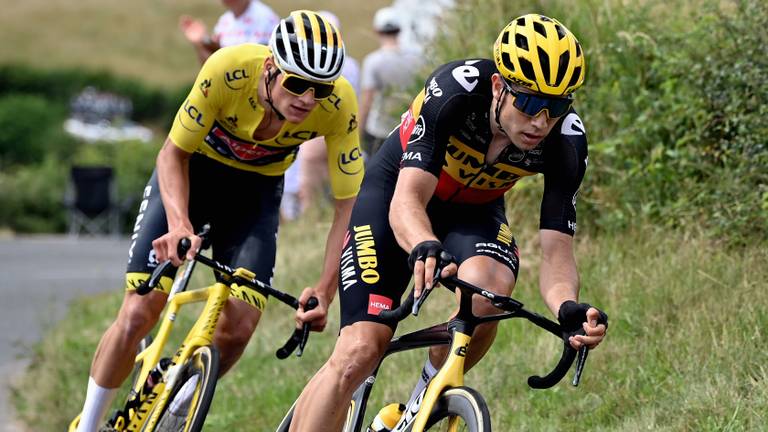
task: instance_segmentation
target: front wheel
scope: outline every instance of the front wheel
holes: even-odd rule
[[[214,394],[219,372],[219,352],[214,346],[204,346],[197,349],[192,355],[181,367],[178,378],[172,389],[158,421],[153,431],[158,432],[200,432],[202,428]]]
[[[447,390],[442,394],[433,408],[428,418],[425,429],[430,431],[469,432],[488,432],[492,431],[489,411],[484,398],[476,391],[468,387],[458,387]]]

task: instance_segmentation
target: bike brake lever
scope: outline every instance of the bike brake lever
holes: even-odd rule
[[[418,316],[420,308],[425,301],[429,294],[432,292],[433,288],[425,288],[422,292],[418,299],[415,299],[410,313],[414,316]],[[434,288],[434,281],[433,286]]]
[[[301,336],[301,340],[298,347],[296,354],[297,357],[301,357],[309,337],[311,329],[311,323],[304,323],[302,329]],[[304,308],[306,312],[317,307],[319,303],[316,297],[310,297],[307,301]]]
[[[588,347],[582,346],[579,350],[577,355],[575,372],[574,377],[572,383],[573,386],[578,386],[580,381],[584,366],[585,366],[587,358],[589,352]]]
[[[440,279],[440,275],[445,267],[442,266],[438,266],[434,274],[432,281],[431,288],[424,288],[419,298],[415,300],[410,313],[414,316],[418,316],[419,311],[421,307],[426,300],[428,296],[437,285]]]

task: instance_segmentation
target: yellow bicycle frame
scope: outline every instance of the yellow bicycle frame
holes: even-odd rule
[[[434,378],[430,381],[413,424],[412,432],[422,432],[425,428],[428,417],[441,394],[448,388],[463,386],[464,381],[464,368],[467,352],[472,336],[463,333],[454,329],[451,346],[448,357],[446,361]],[[457,419],[452,419],[450,425],[450,431],[455,431],[458,425]]]
[[[197,348],[212,344],[214,332],[221,313],[230,295],[239,298],[248,295],[243,293],[241,287],[228,285],[217,281],[211,286],[175,294],[168,302],[164,316],[154,341],[144,350],[136,356],[135,362],[141,362],[142,366],[132,389],[135,398],[140,398],[138,408],[131,409],[126,418],[120,418],[114,426],[117,431],[132,431],[153,430],[159,419],[162,409],[167,402],[181,366],[190,358]],[[206,303],[197,320],[174,355],[164,381],[155,385],[149,394],[143,394],[142,390],[150,372],[159,362],[179,311],[183,305],[205,301]],[[260,294],[252,295],[243,299],[262,311],[267,299]],[[234,275],[253,280],[256,276],[246,269],[240,268],[235,270]],[[76,419],[70,427],[70,431],[74,431],[78,420]]]

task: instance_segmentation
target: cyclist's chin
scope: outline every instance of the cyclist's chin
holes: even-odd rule
[[[520,132],[515,135],[514,144],[520,149],[524,151],[532,150],[537,147],[546,136],[544,135],[539,135],[531,134]]]
[[[286,118],[286,120],[292,123],[299,123],[305,120],[311,112],[312,107],[306,107],[294,105],[290,105],[283,111],[283,114]]]

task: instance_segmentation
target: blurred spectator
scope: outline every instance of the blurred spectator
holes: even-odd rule
[[[292,220],[297,218],[304,210],[310,206],[313,198],[324,190],[328,180],[327,154],[323,138],[319,137],[302,143],[296,162],[285,172],[285,181],[281,211],[283,219]],[[358,95],[360,90],[359,83],[360,70],[358,62],[347,53],[341,75],[350,82]],[[340,30],[340,22],[337,16],[328,11],[318,11],[319,14],[332,23]]]
[[[397,10],[398,15],[401,19],[401,32],[399,38],[401,45],[415,51],[422,52],[429,41],[438,31],[441,16],[448,10],[454,7],[456,0],[393,0],[392,7]]]
[[[130,120],[133,108],[131,99],[108,92],[103,92],[89,86],[73,98],[70,103],[70,116],[64,123],[64,129],[70,134],[88,142],[104,141],[109,142],[115,142],[127,140],[139,140],[147,142],[152,139],[152,132],[147,128],[135,123]]]
[[[133,109],[131,100],[108,92],[100,92],[93,87],[88,86],[72,99],[70,105],[72,118],[73,117],[89,123],[95,123],[103,121],[118,121],[130,118]]]
[[[270,7],[257,0],[222,0],[222,4],[229,9],[219,19],[213,30],[213,34],[209,35],[205,24],[199,19],[186,15],[180,17],[179,26],[186,38],[194,47],[202,64],[212,53],[221,47],[231,46],[243,43],[257,43],[267,45],[272,32],[280,19]]]
[[[398,40],[401,29],[401,20],[398,9],[386,7],[377,11],[374,17],[373,26],[378,36],[380,48],[366,56],[363,62],[359,113],[362,137],[363,149],[370,157],[374,154],[387,136],[399,122],[399,114],[410,100],[409,86],[413,83],[421,63],[420,57],[416,51],[402,48]]]

